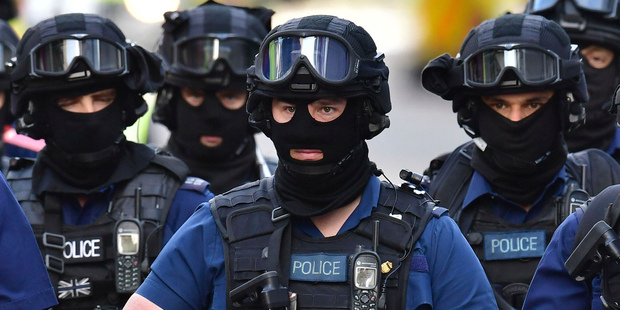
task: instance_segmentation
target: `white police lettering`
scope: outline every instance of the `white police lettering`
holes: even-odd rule
[[[546,242],[546,232],[543,230],[536,230],[532,231],[520,231],[498,232],[490,232],[484,233],[484,260],[493,260],[512,259],[532,257],[541,257],[544,253]]]
[[[526,236],[524,237],[514,237],[498,239],[492,239],[492,253],[496,253],[496,251],[503,253],[513,252],[532,251],[538,251],[537,245],[540,243],[537,236],[530,237]]]
[[[341,267],[339,261],[301,261],[295,260],[297,261],[293,261],[293,273],[300,272],[305,275],[327,275],[325,276],[334,275],[341,275]]]
[[[347,282],[347,269],[348,255],[342,254],[310,253],[312,254],[295,254],[291,255],[290,279],[300,281],[323,282]]]
[[[84,240],[80,240],[66,241],[64,247],[63,255],[65,259],[93,258],[101,256],[101,245],[100,247],[101,239],[97,238],[96,239]]]

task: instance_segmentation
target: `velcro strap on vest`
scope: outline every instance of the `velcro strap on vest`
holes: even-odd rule
[[[270,234],[274,231],[275,227],[271,219],[272,217],[272,207],[267,205],[259,205],[232,211],[226,218],[226,225],[228,233],[226,237],[230,243],[258,236]],[[252,227],[252,229],[244,230],[236,230],[231,228],[233,227]]]
[[[379,240],[380,244],[385,245],[397,250],[402,251],[406,250],[409,244],[412,233],[412,227],[406,222],[382,213],[373,212],[370,221],[363,221],[356,230],[357,233],[367,238],[372,239],[374,227],[372,219],[378,219],[381,223],[379,227]]]

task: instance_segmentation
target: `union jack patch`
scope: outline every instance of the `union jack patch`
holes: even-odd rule
[[[70,299],[84,297],[91,295],[91,286],[89,278],[85,278],[81,279],[60,280],[58,283],[58,299]]]

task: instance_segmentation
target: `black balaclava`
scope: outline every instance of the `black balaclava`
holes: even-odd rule
[[[56,103],[59,98],[66,96],[76,96],[76,94],[55,96],[40,104],[36,104],[40,110],[36,117],[43,123],[48,131],[45,140],[47,145],[42,151],[45,155],[45,162],[66,182],[74,186],[82,188],[89,188],[100,184],[112,174],[120,157],[125,141],[123,131],[125,127],[122,108],[123,96],[119,91],[113,103],[101,110],[93,113],[76,113],[65,111]]]
[[[173,99],[176,106],[176,116],[177,128],[171,132],[168,148],[173,154],[187,163],[193,175],[209,180],[213,193],[220,193],[255,178],[252,167],[256,164],[255,149],[255,143],[252,132],[247,120],[247,113],[243,107],[236,110],[230,110],[224,107],[213,91],[205,91],[205,97],[203,103],[197,107],[192,106],[184,100],[179,91],[177,90]],[[204,135],[222,137],[222,143],[216,147],[207,147],[200,142],[200,137]]]
[[[618,78],[618,62],[616,56],[613,60],[606,68],[599,69],[592,67],[585,58],[582,62],[587,82],[587,88],[590,95],[589,101],[585,103],[586,115],[586,123],[575,130],[566,133],[565,137],[566,143],[570,152],[574,152],[590,148],[595,148],[606,150],[610,145],[615,135],[616,130],[615,117],[609,112],[613,93],[615,89]]]
[[[478,121],[480,136],[488,145],[484,151],[474,148],[471,165],[492,184],[492,189],[502,196],[520,204],[529,204],[539,197],[545,187],[557,174],[564,164],[567,154],[561,133],[561,119],[559,115],[559,102],[557,94],[551,98],[549,102],[531,115],[519,121],[514,122],[498,113],[479,100],[476,104],[476,114]]]
[[[282,207],[293,215],[305,217],[318,216],[344,206],[352,201],[362,193],[371,174],[367,145],[360,136],[358,114],[359,103],[349,99],[343,114],[333,121],[327,122],[318,122],[311,117],[308,108],[308,102],[298,102],[295,114],[291,120],[281,124],[274,121],[273,116],[269,115],[272,126],[271,138],[277,151],[279,159],[279,164],[275,174],[275,182],[276,192],[282,201]],[[290,149],[320,149],[323,153],[323,159],[315,162],[300,161],[290,157]]]
[[[236,158],[246,149],[247,141],[252,137],[251,128],[248,123],[245,109],[230,110],[224,107],[213,91],[205,93],[204,102],[196,107],[192,106],[183,99],[179,92],[175,96],[177,111],[176,115],[178,126],[171,134],[171,141],[178,145],[185,155],[191,158],[212,163]],[[200,142],[200,137],[204,135],[222,137],[222,144],[216,147],[207,147]]]

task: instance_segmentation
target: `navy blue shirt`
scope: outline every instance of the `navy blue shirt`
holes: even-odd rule
[[[584,213],[579,207],[575,212],[568,216],[556,230],[538,266],[528,292],[523,309],[553,309],[572,310],[583,309],[602,310],[600,283],[600,277],[595,278],[592,283],[592,291],[589,290],[587,283],[575,281],[569,274],[564,264],[572,252],[574,239],[581,219]]]
[[[606,151],[605,152],[611,155],[613,155],[615,152],[620,151],[620,128],[616,128],[614,139],[612,140],[610,145]]]
[[[4,176],[0,173],[0,287],[0,309],[44,309],[58,304],[57,300],[32,229],[24,213],[7,184]]]
[[[488,196],[498,198],[493,200],[492,209],[495,215],[502,219],[511,223],[518,224],[525,223],[537,217],[544,208],[550,194],[554,197],[562,195],[565,187],[567,175],[564,166],[552,181],[545,188],[543,192],[532,205],[530,209],[527,211],[517,204],[501,196],[493,191],[489,182],[479,173],[475,170],[473,175],[464,200],[462,208],[464,209],[476,204],[477,200],[482,197]]]
[[[152,271],[136,293],[165,309],[225,309],[226,292],[225,263],[222,241],[208,202],[198,209],[170,240],[152,266]],[[415,309],[428,306],[437,309],[497,309],[490,285],[477,258],[460,232],[455,222],[447,216],[431,219],[414,248],[407,289],[407,309]],[[339,234],[357,226],[362,219],[368,217],[378,203],[380,183],[376,177],[372,176],[364,191],[359,205],[340,230]],[[323,237],[311,221],[293,224],[299,225],[298,229],[311,236]]]

